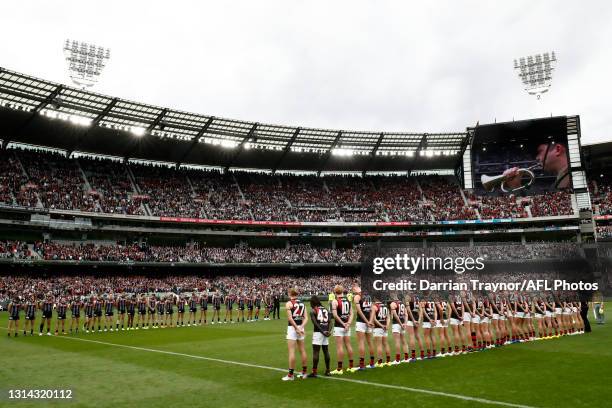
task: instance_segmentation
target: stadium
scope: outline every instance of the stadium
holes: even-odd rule
[[[609,325],[604,325],[604,304],[612,288],[612,142],[583,144],[580,112],[465,124],[451,132],[405,132],[351,130],[249,121],[161,106],[94,91],[92,87],[46,79],[44,67],[33,73],[4,68],[0,61],[0,311],[2,338],[0,342],[0,405],[154,406],[406,406],[583,407],[607,404],[612,363]],[[372,300],[373,343],[391,346],[386,352],[364,346],[359,327],[368,279],[364,279],[373,252],[376,256],[435,257],[439,259],[478,259],[492,265],[478,276],[497,282],[552,279],[582,282],[587,263],[597,288],[587,295],[581,290],[529,289],[529,295],[510,294],[508,302],[494,294],[468,293],[469,276],[460,272],[428,276],[430,286]],[[332,358],[313,367],[313,341],[317,334]],[[322,309],[335,324],[334,331],[312,329]],[[300,364],[299,343],[305,344],[307,362]],[[344,301],[351,310],[346,330],[344,312]],[[297,359],[287,366],[288,349]],[[300,322],[309,317],[300,340]],[[391,316],[377,320],[383,307]],[[338,359],[342,342],[348,355]],[[465,339],[455,330],[466,326]]]

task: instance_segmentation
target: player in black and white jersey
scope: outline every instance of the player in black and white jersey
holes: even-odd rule
[[[71,335],[73,332],[78,333],[80,324],[80,313],[82,306],[82,302],[78,297],[74,297],[70,304],[71,314],[72,316],[70,328]]]
[[[167,296],[164,303],[165,307],[165,326],[168,327],[174,327],[173,315],[174,313],[174,297],[170,295],[168,296]]]
[[[189,306],[189,314],[187,326],[196,325],[196,321],[197,309],[199,301],[198,295],[194,292],[189,299],[188,304],[189,302],[188,308]]]
[[[123,330],[125,329],[125,318],[127,311],[127,301],[125,295],[123,294],[118,298],[117,303],[117,312],[118,314],[116,324],[116,329],[118,332],[120,327],[122,331]]]
[[[136,326],[136,330],[139,330],[141,326],[144,330],[147,316],[147,300],[145,296],[141,295],[138,300],[137,302],[138,318]]]
[[[380,301],[378,297],[374,295],[374,302],[372,308],[370,321],[374,327],[373,328],[373,335],[376,345],[378,360],[374,367],[382,367],[390,365],[391,356],[390,349],[387,339],[388,335],[388,330],[390,323],[390,317],[389,310],[386,304]],[[383,362],[383,352],[385,357],[385,362]]]
[[[223,323],[227,323],[227,319],[229,318],[230,323],[234,324],[233,317],[233,306],[236,300],[234,295],[230,293],[228,293],[224,298],[224,303],[226,310],[224,319]]]
[[[64,336],[66,334],[65,329],[65,323],[67,316],[68,304],[62,296],[59,300],[56,306],[57,314],[56,326],[55,335],[58,335],[61,326],[61,332]]]
[[[213,308],[213,313],[211,321],[211,324],[215,324],[214,320],[216,316],[218,325],[220,322],[220,315],[221,305],[223,300],[218,290],[213,293],[213,294],[211,299]]]
[[[9,320],[8,327],[8,337],[11,337],[11,333],[13,331],[14,337],[18,337],[19,327],[20,314],[22,307],[22,305],[18,297],[15,297],[8,305]]]
[[[105,318],[104,329],[105,333],[107,330],[108,325],[108,330],[113,331],[113,324],[114,308],[115,304],[113,296],[109,295],[104,301],[104,314]]]
[[[188,303],[184,296],[180,296],[177,300],[177,316],[176,327],[180,327],[184,326],[184,319],[185,309],[188,304]]]
[[[156,296],[152,295],[148,298],[147,303],[147,311],[146,328],[153,327],[157,326],[156,325],[157,320],[156,313],[157,301]]]
[[[94,307],[94,311],[93,326],[91,330],[94,331],[95,329],[96,321],[97,323],[98,332],[101,332],[101,321],[103,313],[103,302],[99,299],[96,297],[94,297],[94,301],[93,303]]]
[[[294,381],[295,357],[295,352],[296,348],[300,351],[302,366],[302,373],[298,377],[304,378],[307,371],[307,357],[304,345],[305,333],[305,326],[308,320],[304,304],[298,298],[298,293],[297,289],[293,288],[288,291],[289,300],[286,304],[286,309],[288,322],[286,339],[288,344],[288,365],[289,367],[288,374],[281,379],[284,381]]]
[[[37,305],[34,294],[32,295],[26,303],[25,306],[25,318],[24,335],[26,335],[28,328],[31,336],[33,334],[35,323]]]
[[[84,307],[85,320],[84,327],[85,332],[88,333],[90,332],[90,329],[93,330],[94,310],[94,301],[93,297],[90,297],[86,299],[86,301]]]
[[[352,369],[351,371],[356,371],[365,369],[365,344],[367,343],[370,356],[368,368],[374,368],[375,360],[375,351],[373,343],[372,330],[373,326],[370,321],[370,317],[372,305],[371,297],[368,295],[362,292],[360,287],[356,285],[352,289],[354,296],[353,301],[354,301],[356,313],[356,324],[355,329],[357,337],[359,359],[359,366]]]
[[[257,321],[259,320],[260,308],[261,310],[262,302],[262,297],[260,293],[258,292],[255,294],[254,305],[255,310],[254,315],[254,320]]]
[[[164,328],[165,326],[165,302],[163,298],[161,298],[156,301],[157,312],[157,316],[156,325],[153,327],[161,328],[159,327]]]
[[[392,334],[394,340],[395,352],[395,360],[391,362],[391,365],[396,365],[401,363],[399,362],[409,362],[409,350],[406,338],[407,314],[406,305],[396,297],[388,303],[389,305]],[[403,351],[403,359],[401,359],[402,353]]]
[[[39,336],[42,336],[45,323],[47,328],[46,334],[49,336],[51,335],[51,322],[54,306],[53,300],[49,294],[40,304],[40,308],[42,311],[42,317],[41,322],[39,328]]]
[[[330,375],[330,368],[329,339],[331,334],[330,329],[330,314],[328,310],[322,306],[320,299],[316,295],[311,297],[310,303],[311,307],[310,316],[314,326],[313,331],[312,343],[313,353],[313,364],[312,373],[307,376],[310,378],[316,378],[317,374],[320,351],[322,348],[324,356],[326,369],[325,372],[325,376]]]
[[[336,344],[337,360],[338,368],[329,373],[333,375],[339,375],[343,374],[343,363],[345,348],[348,356],[349,364],[349,368],[352,372],[353,364],[353,352],[350,337],[350,329],[353,316],[353,312],[351,303],[348,298],[344,293],[344,288],[340,285],[336,285],[334,289],[335,298],[331,303],[331,309],[334,320],[334,325],[333,334]]]
[[[251,294],[247,294],[245,298],[247,310],[247,322],[251,322],[254,321],[253,315],[255,295],[252,292]]]
[[[126,330],[134,330],[134,318],[136,313],[137,301],[134,295],[127,300],[127,316],[128,318]]]
[[[245,293],[241,293],[243,294],[238,295],[237,301],[238,311],[237,322],[244,322],[245,320],[246,299]]]
[[[205,288],[204,292],[199,295],[200,309],[200,316],[198,321],[198,325],[207,324],[208,304],[209,299],[208,290]],[[219,309],[217,309],[217,316],[219,322],[219,318],[218,314],[220,309],[220,302],[219,305]],[[213,309],[213,320],[215,311]]]

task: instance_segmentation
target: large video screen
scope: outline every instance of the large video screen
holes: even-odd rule
[[[548,118],[477,126],[475,130],[472,147],[472,160],[475,192],[482,194],[526,194],[569,189],[572,185],[569,162],[566,117],[554,117]]]

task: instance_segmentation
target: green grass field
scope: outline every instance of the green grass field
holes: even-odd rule
[[[513,345],[468,355],[405,364],[335,377],[281,382],[287,365],[285,333],[287,323],[283,320],[208,326],[57,336],[6,338],[7,314],[1,312],[0,369],[0,406],[32,406],[159,407],[191,406],[196,407],[308,407],[313,406],[448,407],[504,406],[553,407],[602,407],[612,403],[612,323],[602,326],[594,325],[591,334]],[[10,402],[7,398],[7,389],[73,389],[73,400]],[[308,336],[309,369],[311,365],[310,335]]]

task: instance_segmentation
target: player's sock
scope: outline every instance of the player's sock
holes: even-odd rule
[[[307,373],[307,366],[303,366],[302,369],[302,374],[305,376]]]
[[[294,371],[294,369],[289,369],[288,376],[289,377],[293,377]]]
[[[446,348],[442,347],[441,350],[441,354],[445,354]]]
[[[369,360],[370,362],[370,366],[374,365],[375,359],[375,357],[371,355]]]
[[[351,359],[349,359],[349,369],[352,368],[353,368],[353,360]]]
[[[360,356],[359,362],[359,366],[360,368],[364,368],[365,366],[365,359],[361,357]]]
[[[427,353],[427,358],[431,358],[431,352],[428,348],[426,355]]]
[[[408,360],[409,359],[409,355],[406,351],[404,354],[404,360]]]
[[[395,361],[398,361],[399,363],[400,359],[400,354],[398,353],[396,353],[395,357]]]
[[[411,352],[411,357],[412,359],[416,359],[416,350],[413,349]]]
[[[423,359],[425,357],[424,350],[421,350],[420,353],[420,358]]]
[[[378,364],[382,364],[382,360],[380,357],[378,360]]]
[[[39,327],[39,332],[41,333],[43,332],[44,324],[45,323],[41,323]]]

